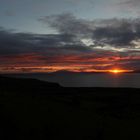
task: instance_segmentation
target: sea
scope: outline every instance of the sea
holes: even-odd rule
[[[136,88],[140,88],[140,73],[119,73],[115,74],[111,73],[70,73],[67,72],[63,73],[49,73],[51,74],[46,73],[42,73],[26,74],[15,74],[9,75],[7,76],[26,78],[31,78],[40,80],[50,82],[58,83],[62,86],[67,87],[123,87]]]

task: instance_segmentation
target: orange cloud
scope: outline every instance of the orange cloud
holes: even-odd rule
[[[75,54],[61,55],[47,56],[34,53],[32,53],[28,54],[12,55],[0,56],[0,73],[6,73],[29,72],[53,72],[63,70],[78,72],[106,72],[117,64],[118,66],[123,64],[124,69],[125,68],[128,62],[134,61],[138,61],[140,60],[140,56],[128,56],[124,57],[114,56],[103,56],[97,57],[99,56],[94,53],[86,54]]]

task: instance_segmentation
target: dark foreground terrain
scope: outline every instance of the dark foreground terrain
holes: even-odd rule
[[[0,139],[29,140],[72,140],[125,140],[129,139],[134,140],[140,140],[140,89],[118,88],[66,88],[62,87],[57,84],[53,83],[42,82],[37,80],[29,79],[16,79],[12,78],[0,77]]]

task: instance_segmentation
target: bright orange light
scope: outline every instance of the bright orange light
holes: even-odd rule
[[[114,73],[118,73],[123,72],[117,69],[113,69],[115,70],[110,70],[110,72]]]
[[[113,70],[109,70],[109,72],[117,74],[118,73],[119,73],[132,72],[134,70],[128,70],[116,69],[111,69]]]

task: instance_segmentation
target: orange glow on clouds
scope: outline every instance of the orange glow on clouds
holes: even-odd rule
[[[12,55],[4,56],[0,56],[0,73],[28,73],[45,72],[47,73],[59,71],[64,71],[83,72],[101,72],[120,73],[131,72],[134,70],[129,70],[127,66],[127,62],[134,61],[138,61],[140,60],[140,56],[130,57],[126,57],[110,56],[112,55],[106,56],[100,56],[100,57],[94,53],[90,54],[74,54],[60,55],[46,56],[48,55],[43,56],[35,53],[31,53],[29,54]],[[116,68],[114,68],[116,65],[117,63],[118,67]]]
[[[88,67],[90,68],[85,68],[81,66],[82,67],[78,66],[42,66],[34,67],[36,66],[27,67],[29,66],[25,67],[24,66],[22,67],[10,67],[4,68],[6,67],[0,67],[0,73],[38,73],[36,72],[45,73],[50,73],[60,71],[64,71],[79,72],[96,73],[112,73],[116,74],[121,73],[133,72],[133,70],[119,69],[107,69],[101,70],[95,69]]]

